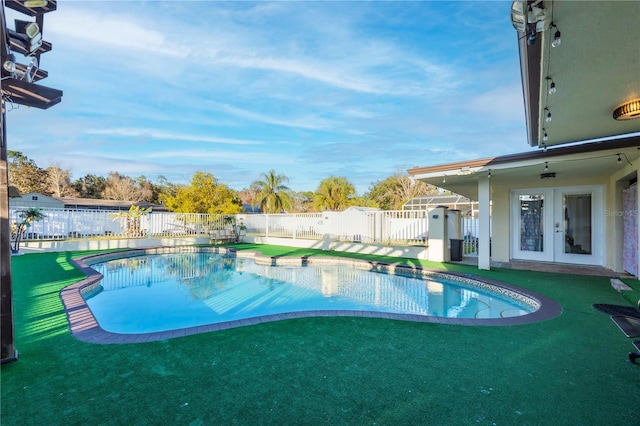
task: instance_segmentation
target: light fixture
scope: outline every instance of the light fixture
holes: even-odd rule
[[[617,163],[620,164],[622,163],[621,154],[617,154]]]
[[[629,120],[633,119],[640,118],[640,98],[638,99],[632,100],[624,103],[617,107],[613,112],[613,118],[620,121],[625,120]]]
[[[48,0],[25,0],[23,3],[24,6],[28,8],[40,7],[44,7],[48,5]]]
[[[443,178],[443,179],[442,183],[445,184],[446,182],[446,174]]]
[[[542,131],[543,129],[543,141],[548,141],[548,135],[545,129],[543,127]]]
[[[553,40],[551,44],[552,47],[558,47],[561,43],[561,33],[558,29],[556,25],[552,22],[550,26],[551,28],[555,28],[556,30],[554,35]]]
[[[490,179],[491,179],[492,176],[491,171],[490,169],[488,172],[487,178]]]
[[[548,169],[548,162],[545,162],[544,172],[545,171],[549,170]]]
[[[526,25],[528,21],[528,14],[525,8],[527,1],[525,0],[513,0],[511,7],[511,21],[514,28],[518,31],[524,32]]]
[[[555,94],[556,92],[556,85],[552,78],[548,77],[546,77],[546,80],[550,81],[549,85],[548,86],[548,94]]]
[[[42,36],[38,24],[34,22],[15,20],[15,24],[16,30],[7,29],[7,33],[12,42],[16,43],[22,46],[28,53],[32,53],[38,49],[42,44]]]
[[[7,55],[7,56],[3,62],[3,69],[12,74],[16,72],[17,68],[16,67],[16,60],[15,55],[11,53],[11,54]]]
[[[543,144],[543,152],[547,152],[547,148],[546,144]]]
[[[544,109],[546,113],[545,117],[545,121],[547,122],[551,122],[552,121],[552,117],[550,112],[548,108],[546,108]]]

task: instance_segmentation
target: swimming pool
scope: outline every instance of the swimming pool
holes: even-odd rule
[[[341,264],[301,265],[277,266],[258,264],[254,260],[219,254],[202,252],[152,255],[112,260],[91,265],[104,277],[98,285],[84,295],[85,300],[103,329],[116,333],[142,333],[157,332],[278,314],[309,311],[360,311],[454,318],[501,318],[525,315],[534,311],[538,306],[460,280],[439,277],[429,278],[383,273]]]
[[[524,291],[514,286],[466,274],[446,273],[414,267],[335,257],[296,258],[292,257],[271,258],[255,253],[215,247],[164,248],[160,247],[90,255],[72,262],[87,274],[87,278],[62,290],[61,296],[69,321],[72,334],[82,340],[98,343],[130,343],[164,339],[284,319],[314,316],[338,316],[369,317],[469,325],[509,325],[530,323],[555,317],[561,313],[560,305],[544,296]]]

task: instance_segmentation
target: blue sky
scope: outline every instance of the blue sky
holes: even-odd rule
[[[43,167],[54,164],[71,169],[73,179],[92,173],[105,176],[111,171],[156,179],[159,174],[176,183],[186,183],[197,170],[209,172],[236,190],[244,189],[270,168],[289,177],[289,186],[296,191],[315,190],[321,180],[331,175],[347,177],[361,195],[376,181],[415,165],[424,166],[472,159],[527,150],[516,33],[509,20],[510,1],[318,2],[81,1],[59,1],[57,11],[44,16],[44,39],[53,43],[53,51],[42,55],[41,66],[50,76],[39,83],[65,91],[61,103],[45,111],[22,107],[7,112],[8,149],[21,151]],[[15,15],[6,10],[10,28]]]

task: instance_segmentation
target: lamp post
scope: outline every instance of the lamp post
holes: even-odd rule
[[[46,71],[39,70],[40,54],[51,50],[51,44],[42,40],[43,14],[57,9],[57,0],[4,0],[0,6],[0,69],[2,77],[0,81],[1,98],[0,128],[0,283],[0,323],[1,363],[17,360],[17,351],[15,347],[12,296],[11,252],[9,216],[9,187],[7,154],[6,111],[5,104],[9,99],[11,103],[45,109],[61,101],[62,91],[35,84],[33,82],[47,77]],[[36,22],[16,21],[16,31],[7,29],[5,10],[5,6],[34,18]],[[16,63],[14,51],[30,58],[31,65],[27,66]]]

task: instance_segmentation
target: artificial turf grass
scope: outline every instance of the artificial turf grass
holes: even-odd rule
[[[506,270],[481,271],[462,265],[449,265],[456,270],[509,282],[552,297],[562,304],[565,312],[557,319],[535,324],[505,327],[468,327],[361,318],[308,318],[276,322],[171,340],[133,345],[94,345],[75,340],[59,324],[66,321],[57,291],[84,276],[69,266],[70,253],[14,257],[14,309],[16,313],[16,344],[21,353],[19,361],[2,366],[2,424],[268,424],[372,424],[636,424],[640,405],[637,392],[640,370],[623,360],[631,345],[605,315],[590,308],[592,303],[617,303],[621,297],[610,288],[607,278]],[[270,255],[278,255],[278,248],[264,247]]]

